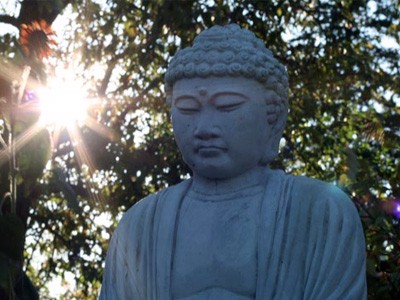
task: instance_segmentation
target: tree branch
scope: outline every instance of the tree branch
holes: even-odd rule
[[[21,22],[16,18],[9,15],[0,15],[0,22],[2,23],[6,23],[14,26],[19,29]]]
[[[112,59],[110,63],[109,63],[100,87],[98,90],[98,93],[100,97],[104,97],[107,88],[113,71],[117,63],[117,61],[116,59]]]
[[[123,58],[124,57],[126,53],[125,52],[127,51],[125,51],[121,53],[116,55],[112,58],[108,64],[107,71],[106,69],[105,75],[98,90],[98,93],[100,97],[104,97],[107,88],[113,71],[119,59]]]

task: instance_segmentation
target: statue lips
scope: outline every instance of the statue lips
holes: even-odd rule
[[[195,146],[195,152],[199,154],[200,156],[205,157],[214,157],[218,156],[227,151],[227,148],[222,145],[216,144],[200,143],[196,145]]]

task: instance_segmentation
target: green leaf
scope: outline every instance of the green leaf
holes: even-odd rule
[[[23,146],[17,154],[19,171],[19,174],[25,182],[28,187],[33,183],[35,183],[37,179],[41,177],[44,169],[48,161],[51,156],[51,142],[49,133],[45,128],[33,136],[31,140],[27,144]]]
[[[9,262],[9,257],[4,254],[5,253],[0,252],[0,287],[7,292],[8,295],[10,291],[10,274],[11,270]]]
[[[12,299],[12,298],[14,294],[14,286],[17,275],[20,268],[16,262],[11,259],[6,255],[4,253],[0,252],[0,296],[5,293],[8,295],[8,299]]]
[[[25,272],[22,277],[15,290],[18,300],[37,300],[39,299],[39,295],[37,290]]]
[[[10,258],[16,261],[20,261],[21,260],[24,247],[25,233],[25,229],[23,224],[21,220],[15,215],[7,214],[9,215],[0,216],[0,237],[1,241],[0,246],[0,252],[3,253]]]

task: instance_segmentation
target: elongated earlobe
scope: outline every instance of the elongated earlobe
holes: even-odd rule
[[[279,150],[279,144],[286,124],[287,116],[287,107],[281,102],[276,103],[270,101],[267,105],[267,119],[268,123],[267,126],[271,126],[270,134],[268,138],[268,142],[263,156],[260,162],[261,165],[267,165],[277,157]]]

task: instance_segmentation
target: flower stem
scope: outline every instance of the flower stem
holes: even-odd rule
[[[11,129],[9,133],[9,137],[10,157],[9,164],[11,203],[11,213],[16,214],[17,200],[17,183],[18,167],[16,153],[16,140],[15,133],[16,113],[18,110],[21,103],[22,99],[29,76],[31,67],[25,66],[22,72],[20,81],[14,84],[12,99],[12,104],[13,108],[10,114],[10,125]]]

